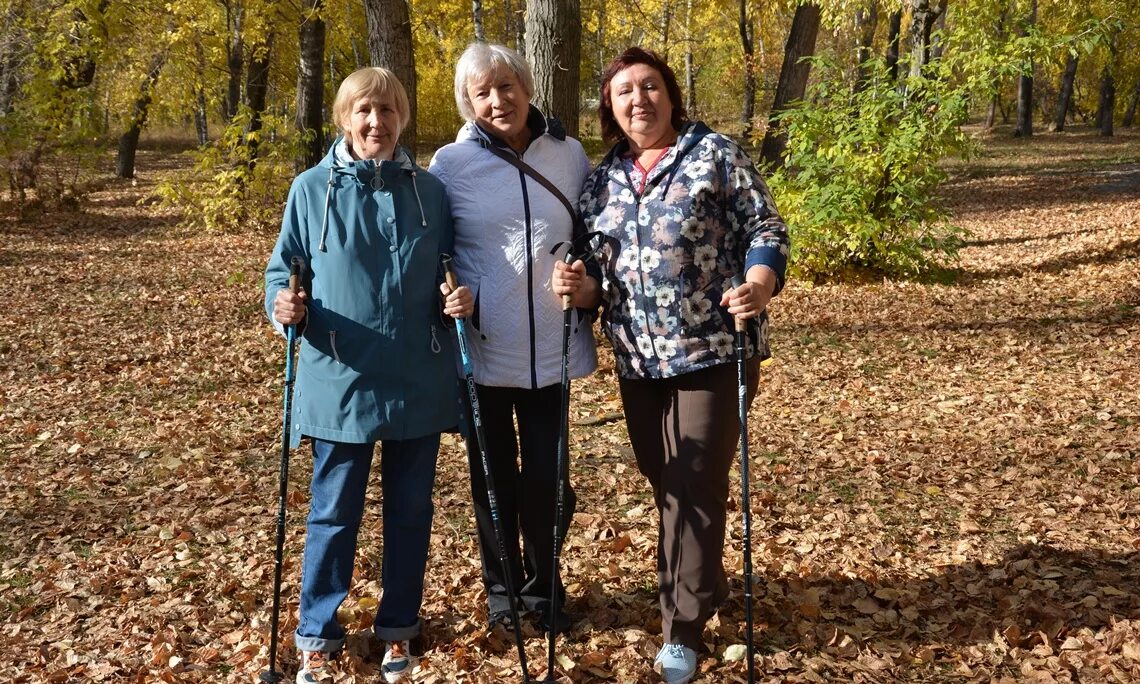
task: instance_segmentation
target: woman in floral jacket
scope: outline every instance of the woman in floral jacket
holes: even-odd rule
[[[738,394],[733,341],[733,316],[756,320],[750,327],[748,400],[755,394],[760,360],[768,355],[766,303],[782,288],[789,247],[787,230],[756,167],[737,144],[700,123],[687,121],[674,71],[654,53],[629,47],[610,64],[602,84],[600,116],[603,135],[616,145],[585,183],[580,206],[588,225],[607,236],[601,283],[588,275],[583,264],[559,265],[552,284],[556,294],[570,294],[576,307],[603,305],[602,328],[613,344],[629,434],[639,468],[651,484],[659,514],[658,577],[664,643],[653,665],[667,683],[689,682],[694,673],[703,627],[729,593],[722,561],[729,473],[736,447]],[[746,282],[733,290],[730,282],[739,273]]]

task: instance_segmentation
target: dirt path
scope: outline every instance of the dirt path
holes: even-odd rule
[[[979,158],[959,169],[946,194],[957,223],[972,232],[953,284],[890,283],[807,288],[793,282],[774,306],[775,356],[751,416],[755,556],[763,681],[1132,681],[1140,677],[1140,389],[1140,137],[1127,132],[1108,144],[1087,133],[1042,136],[1027,144],[994,138]],[[7,290],[0,321],[0,629],[6,641],[0,679],[19,681],[252,681],[264,665],[279,422],[281,346],[262,319],[259,279],[273,235],[198,236],[173,229],[174,216],[135,203],[148,182],[143,183],[100,191],[82,213],[1,219],[0,280]],[[653,566],[656,522],[647,488],[632,462],[621,420],[595,421],[620,410],[610,364],[575,387],[574,476],[581,501],[564,557],[576,628],[561,644],[574,681],[652,682],[646,671],[658,644]],[[512,643],[498,634],[486,636],[461,445],[449,439],[441,459],[426,609],[432,646],[419,682],[517,681]],[[742,681],[743,664],[722,659],[742,633],[738,496],[727,560],[735,593],[710,628],[699,683]],[[377,518],[365,520],[359,578],[341,618],[348,625],[367,626],[379,595]],[[309,455],[294,453],[287,596],[294,609]],[[367,643],[354,635],[341,662],[342,682],[375,682],[376,666],[361,659]],[[534,633],[527,643],[534,672],[545,663],[545,641]],[[286,671],[293,674],[296,656],[285,648]]]

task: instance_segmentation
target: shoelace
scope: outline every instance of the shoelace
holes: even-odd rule
[[[674,644],[670,643],[665,646],[666,656],[673,658],[684,659],[684,646],[680,644]]]
[[[317,651],[305,653],[305,668],[311,671],[323,669],[327,663],[327,657],[324,652]]]

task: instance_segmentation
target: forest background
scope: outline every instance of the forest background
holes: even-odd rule
[[[402,142],[424,156],[453,137],[459,123],[451,88],[455,60],[473,39],[502,42],[527,55],[536,74],[535,104],[563,120],[597,157],[602,151],[595,114],[601,73],[611,57],[633,43],[660,51],[680,75],[687,111],[752,147],[770,174],[778,205],[797,230],[793,274],[819,281],[862,273],[911,276],[936,270],[942,257],[953,255],[960,238],[934,200],[945,156],[970,154],[971,142],[960,128],[972,115],[984,117],[987,127],[1014,118],[1017,135],[1093,123],[1108,137],[1116,124],[1132,126],[1140,96],[1140,4],[1128,0],[919,0],[756,1],[641,0],[625,3],[591,0],[476,1],[218,0],[172,3],[155,0],[4,0],[0,14],[0,144],[12,191],[22,198],[34,186],[40,199],[70,201],[82,195],[103,148],[117,146],[116,175],[130,179],[143,129],[196,131],[195,172],[160,185],[156,195],[187,212],[188,220],[210,230],[275,223],[292,174],[317,162],[336,131],[327,111],[339,81],[354,69],[371,63],[393,68],[413,94],[413,121]]]
[[[763,166],[794,236],[793,279],[773,306],[775,354],[752,414],[759,662],[765,681],[1135,681],[1140,678],[1140,417],[1135,388],[1140,385],[1140,141],[1133,127],[1140,90],[1140,3],[1124,0],[911,0],[907,2],[433,2],[0,0],[0,156],[8,188],[0,197],[0,278],[9,293],[0,320],[0,626],[7,643],[0,678],[13,681],[253,681],[266,664],[283,346],[264,321],[259,284],[290,180],[332,138],[327,109],[337,82],[360,64],[388,64],[416,93],[415,149],[422,164],[461,125],[450,92],[455,58],[477,36],[519,47],[536,67],[539,105],[575,126],[594,159],[604,153],[594,118],[600,67],[629,43],[655,48],[677,69],[689,112],[742,141]],[[651,498],[633,466],[608,355],[598,373],[575,384],[570,449],[581,503],[564,553],[575,631],[560,643],[561,680],[644,682],[659,638],[653,583],[655,527]],[[432,646],[419,681],[511,682],[518,670],[508,637],[485,633],[462,442],[448,437],[442,451],[425,614]],[[735,492],[726,557],[734,593],[707,633],[700,682],[742,680],[740,501]],[[376,558],[381,542],[373,517],[363,530],[357,582],[340,615],[354,635],[340,664],[341,681],[374,681],[377,669],[359,632],[382,598]],[[301,448],[290,481],[283,636],[296,624],[296,574],[307,495],[307,450]],[[541,635],[527,634],[533,670],[545,661]],[[296,653],[282,652],[286,673],[296,670]]]

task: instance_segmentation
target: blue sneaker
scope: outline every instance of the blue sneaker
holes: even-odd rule
[[[666,684],[687,684],[695,674],[697,662],[696,652],[692,649],[682,645],[668,643],[663,645],[656,657],[654,664],[654,669]]]

